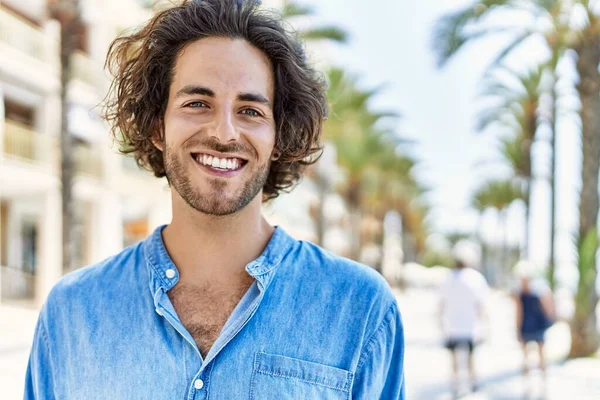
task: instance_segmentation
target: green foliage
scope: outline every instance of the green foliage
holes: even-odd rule
[[[478,210],[482,211],[488,208],[494,208],[500,211],[507,209],[514,201],[524,199],[524,193],[522,189],[511,180],[494,180],[486,183],[477,190],[473,197],[473,207]]]
[[[315,28],[309,29],[299,32],[299,37],[305,40],[309,41],[324,40],[328,40],[336,42],[344,43],[348,41],[348,33],[344,30],[337,27],[331,26],[322,26]]]
[[[420,261],[421,264],[427,267],[442,266],[450,268],[453,268],[455,264],[454,260],[449,252],[442,252],[431,250],[427,250],[423,256]]]
[[[298,36],[302,39],[308,41],[319,41],[326,40],[341,43],[346,43],[348,40],[348,32],[336,26],[317,26],[298,31]],[[296,18],[309,17],[314,15],[314,8],[310,6],[298,4],[293,1],[287,1],[281,10],[281,14],[284,19],[293,21]]]
[[[595,262],[599,244],[597,229],[594,225],[583,237],[578,239],[578,266],[579,274],[578,289],[576,297],[576,312],[582,317],[594,311],[589,308],[592,306],[590,299],[595,288],[596,278]]]

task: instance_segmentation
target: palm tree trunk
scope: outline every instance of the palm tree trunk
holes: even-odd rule
[[[524,162],[526,170],[524,171],[525,177],[524,199],[526,208],[525,213],[525,234],[523,248],[523,256],[528,259],[529,255],[529,246],[531,239],[531,223],[530,219],[531,211],[531,190],[533,182],[533,163],[532,150],[533,142],[538,126],[538,118],[536,114],[530,116],[527,122],[527,127],[530,137],[525,137],[523,141],[524,152],[523,153],[525,158]]]
[[[529,248],[531,232],[531,177],[526,186],[524,195],[525,197],[525,203],[526,207],[525,214],[525,231],[523,247],[523,251],[522,255],[526,260],[529,256]],[[531,163],[531,157],[530,160]]]
[[[558,94],[556,68],[556,62],[552,67],[552,84],[551,127],[552,140],[551,147],[551,161],[550,165],[551,171],[550,185],[551,189],[550,206],[551,211],[550,232],[550,247],[549,262],[547,276],[550,287],[553,292],[556,288],[555,273],[555,254],[556,218],[556,185],[557,173],[556,168],[557,146],[558,118]]]
[[[596,316],[595,312],[598,298],[595,288],[597,271],[596,266],[596,254],[598,243],[597,224],[599,205],[598,181],[600,166],[600,74],[598,68],[600,61],[600,47],[597,36],[583,40],[581,45],[576,50],[578,55],[577,68],[579,76],[579,83],[577,87],[581,103],[582,147],[583,158],[582,163],[582,184],[580,196],[580,217],[578,237],[578,254],[579,282],[576,303],[575,315],[571,323],[572,342],[569,357],[579,357],[592,355],[598,350],[600,343],[596,325]]]
[[[493,279],[490,275],[489,267],[487,262],[488,254],[487,244],[485,242],[483,235],[483,211],[481,211],[478,218],[477,226],[476,230],[477,234],[477,239],[479,242],[481,250],[481,256],[480,267],[482,272],[486,279],[489,283],[494,284]]]
[[[52,17],[58,20],[61,26],[60,59],[60,73],[61,89],[60,93],[61,103],[61,132],[60,137],[61,159],[62,220],[63,260],[63,271],[68,272],[74,268],[75,250],[73,236],[74,213],[73,190],[74,163],[73,158],[73,139],[70,133],[68,115],[69,106],[68,91],[68,85],[71,79],[71,58],[77,47],[78,38],[81,21],[80,9],[78,0],[56,0],[49,3],[49,10]]]
[[[314,214],[315,225],[317,237],[317,244],[320,246],[324,246],[325,228],[326,230],[325,221],[325,203],[327,194],[327,190],[328,186],[326,180],[320,172],[318,171],[316,175],[316,182],[318,194],[318,202],[317,207]]]
[[[347,198],[350,215],[351,235],[351,244],[349,254],[351,259],[358,261],[360,260],[361,248],[361,236],[362,214],[360,203],[361,187],[360,182],[350,179]]]
[[[502,221],[503,225],[503,233],[504,235],[502,247],[502,265],[501,269],[502,273],[502,284],[506,289],[509,284],[510,275],[509,256],[509,239],[508,214],[508,206],[506,208],[500,211],[500,217]]]
[[[381,232],[379,232],[375,235],[374,242],[376,246],[379,250],[379,257],[374,266],[374,269],[381,274],[383,274],[383,263],[386,258],[386,243],[385,239],[386,237],[385,222],[385,218],[387,213],[387,209],[383,205],[376,213],[377,218],[381,223]]]

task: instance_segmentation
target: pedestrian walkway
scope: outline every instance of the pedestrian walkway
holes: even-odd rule
[[[24,376],[26,371],[28,356],[33,339],[33,335],[39,310],[21,305],[7,305],[1,304],[0,309],[0,397],[2,400],[23,399]]]
[[[501,292],[493,292],[489,304],[490,321],[485,340],[477,349],[475,357],[481,387],[478,393],[461,397],[466,400],[519,400],[524,399],[567,400],[600,400],[600,358],[563,361],[569,349],[569,326],[564,323],[558,323],[548,331],[546,351],[549,363],[546,393],[544,398],[541,375],[532,373],[530,381],[526,385],[521,376],[521,350],[515,336],[514,311],[512,300]],[[452,398],[450,390],[451,362],[450,354],[442,347],[443,339],[440,333],[437,312],[437,297],[435,291],[424,289],[410,289],[397,295],[404,321],[406,340],[406,358],[407,400],[448,400]]]

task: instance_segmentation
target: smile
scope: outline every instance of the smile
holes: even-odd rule
[[[239,158],[221,158],[201,153],[195,153],[191,155],[198,164],[204,167],[204,169],[219,175],[230,175],[241,170],[247,163],[247,161]]]

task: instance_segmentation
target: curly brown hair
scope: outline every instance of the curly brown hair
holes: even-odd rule
[[[121,144],[120,152],[133,155],[138,165],[153,172],[156,177],[166,176],[163,154],[151,141],[159,134],[167,104],[169,91],[177,58],[185,46],[194,41],[208,37],[220,37],[245,40],[266,54],[272,64],[275,84],[274,113],[276,128],[275,147],[280,154],[279,158],[271,163],[269,175],[263,189],[263,202],[276,197],[282,192],[291,190],[301,177],[305,167],[317,161],[322,149],[320,142],[323,122],[327,111],[326,91],[323,77],[308,65],[303,48],[296,35],[286,28],[279,17],[260,8],[257,0],[184,0],[181,4],[155,14],[151,20],[139,30],[129,35],[119,37],[111,44],[105,65],[114,77],[105,105],[105,118],[111,125],[112,136]]]

